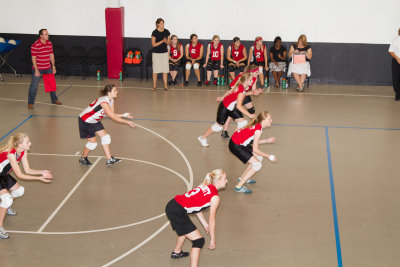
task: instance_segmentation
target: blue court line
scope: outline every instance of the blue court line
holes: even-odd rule
[[[1,141],[9,135],[23,124],[34,116],[35,115],[29,115],[29,116],[15,127],[3,136],[0,138],[0,142]]]
[[[333,172],[331,156],[330,145],[329,137],[328,128],[327,126],[324,127],[325,131],[326,143],[329,172],[330,185],[331,193],[332,208],[334,225],[335,234],[336,246],[337,255],[338,267],[342,267],[343,266],[342,261],[341,248],[339,231],[337,213],[336,203],[335,192],[333,176]]]
[[[71,85],[65,89],[59,94],[56,96],[61,96],[63,94],[69,89],[73,87],[73,85]]]

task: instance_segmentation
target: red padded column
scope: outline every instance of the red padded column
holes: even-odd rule
[[[106,8],[105,12],[106,30],[107,55],[108,77],[110,79],[119,79],[119,74],[122,69],[123,62],[124,44],[124,7],[119,8]]]

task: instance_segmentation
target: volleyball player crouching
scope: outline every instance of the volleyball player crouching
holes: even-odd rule
[[[189,252],[183,252],[182,247],[186,238],[192,242],[191,257],[191,267],[198,266],[200,252],[205,243],[205,240],[190,219],[188,214],[196,214],[201,223],[210,237],[210,243],[208,248],[211,250],[215,249],[216,245],[215,228],[216,230],[216,214],[220,201],[218,191],[226,187],[227,181],[226,174],[222,169],[217,169],[207,174],[202,184],[186,193],[182,195],[178,195],[167,204],[165,211],[173,229],[177,232],[178,238],[175,248],[170,257],[175,259],[189,256]],[[210,208],[209,220],[208,224],[201,211]]]
[[[118,114],[114,114],[114,99],[118,96],[118,91],[115,85],[111,84],[107,84],[100,92],[100,97],[94,101],[80,114],[78,119],[79,125],[80,138],[86,138],[88,142],[86,144],[79,162],[80,163],[86,166],[92,166],[87,157],[91,151],[97,147],[96,134],[101,140],[102,147],[106,157],[106,166],[121,162],[121,159],[115,158],[111,155],[110,149],[111,137],[105,130],[100,120],[107,116],[108,116],[113,120],[120,123],[126,124],[134,129],[136,126],[133,122],[121,118],[133,119],[133,117],[130,113]]]
[[[262,152],[259,148],[259,144],[269,144],[275,142],[275,136],[267,139],[261,140],[262,129],[271,126],[272,122],[271,116],[267,111],[263,111],[248,124],[244,128],[240,129],[233,134],[229,144],[229,150],[244,163],[250,163],[242,175],[238,180],[239,181],[234,190],[239,193],[243,193],[247,194],[253,192],[244,186],[245,183],[250,184],[255,183],[255,180],[251,179],[252,176],[262,168],[262,161],[264,157],[269,159],[272,163],[277,161],[276,156]]]
[[[0,239],[7,239],[9,236],[3,227],[4,219],[6,214],[11,215],[16,215],[15,211],[11,209],[14,199],[23,196],[26,189],[16,181],[9,173],[12,170],[19,179],[28,180],[36,180],[47,183],[51,182],[53,177],[49,170],[39,170],[31,169],[28,161],[27,152],[30,149],[31,143],[26,133],[19,133],[10,137],[6,145],[0,146],[0,197],[1,201],[0,206]],[[25,174],[21,170],[19,166],[21,160]]]
[[[198,137],[199,142],[205,147],[210,145],[207,142],[207,137],[222,130],[224,125],[228,118],[228,117],[232,117],[237,123],[237,128],[239,129],[247,125],[247,121],[243,118],[243,114],[251,118],[255,117],[255,115],[250,113],[246,110],[242,104],[245,96],[253,93],[245,91],[252,84],[251,73],[247,73],[242,75],[233,88],[225,93],[222,97],[217,97],[216,101],[221,101],[218,108],[216,122],[212,126],[208,128],[204,134]]]

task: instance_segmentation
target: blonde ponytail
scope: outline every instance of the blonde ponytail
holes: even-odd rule
[[[25,133],[18,133],[14,136],[10,136],[6,144],[1,146],[0,147],[0,153],[7,151],[11,151],[12,149],[17,147],[18,145],[22,143],[24,139],[28,137],[29,136]]]
[[[245,83],[245,82],[251,78],[251,74],[250,73],[246,73],[244,72],[237,81],[233,87],[235,89],[241,84]]]
[[[205,185],[207,185],[214,184],[216,180],[218,180],[222,178],[225,173],[222,169],[216,169],[209,173],[208,172],[202,184]]]
[[[269,112],[267,111],[263,111],[261,112],[254,118],[244,127],[242,129],[253,127],[255,125],[266,119],[269,115]]]

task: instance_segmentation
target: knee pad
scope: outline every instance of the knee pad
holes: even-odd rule
[[[247,120],[244,120],[237,122],[237,125],[239,129],[243,128],[244,127],[248,124]]]
[[[186,64],[185,67],[186,70],[190,70],[192,65],[190,64]]]
[[[229,65],[228,68],[229,73],[230,72],[234,72],[235,66],[233,65]]]
[[[198,248],[202,249],[204,246],[205,242],[205,238],[203,237],[192,241],[192,247],[194,248]]]
[[[213,67],[212,65],[207,65],[206,67],[207,71],[212,71]]]
[[[214,123],[211,127],[211,128],[213,131],[214,132],[219,132],[223,130],[223,127],[217,123]]]
[[[245,65],[240,65],[239,67],[239,71],[242,72],[244,72]]]
[[[220,65],[219,64],[215,64],[213,67],[214,70],[220,70]]]
[[[101,141],[102,145],[106,145],[111,143],[111,136],[108,134],[104,135],[106,136],[101,137]]]
[[[1,196],[0,197],[1,201],[0,206],[1,208],[5,208],[7,209],[12,206],[13,202],[13,197],[8,193],[6,194],[5,194]]]
[[[262,162],[264,157],[260,155],[254,155],[258,160],[258,161]]]
[[[259,73],[263,73],[263,67],[261,66],[259,66]]]
[[[17,189],[13,191],[11,191],[11,194],[13,198],[17,198],[23,196],[25,191],[25,188],[24,187],[20,185],[21,186]]]
[[[194,68],[195,70],[199,69],[200,64],[199,63],[195,63],[193,66],[193,70]]]
[[[262,163],[258,161],[253,163],[252,162],[252,167],[255,171],[259,171],[262,167]]]
[[[255,108],[253,107],[246,110],[251,114],[255,114]]]
[[[97,143],[88,142],[85,146],[86,146],[86,148],[92,151],[93,150],[97,147]]]

